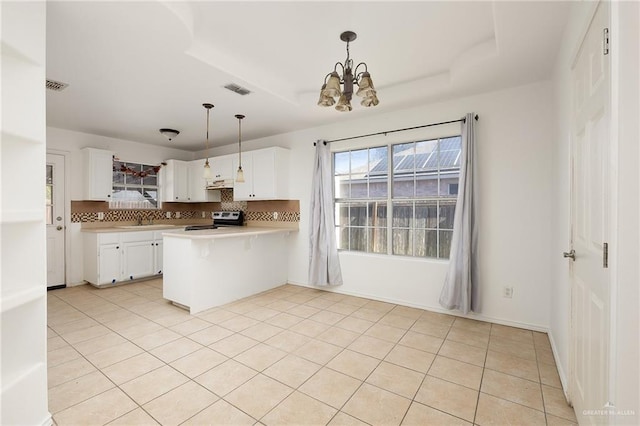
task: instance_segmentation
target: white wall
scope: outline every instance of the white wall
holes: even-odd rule
[[[112,138],[51,127],[47,127],[47,151],[65,154],[67,176],[66,181],[67,216],[66,249],[66,283],[70,286],[83,283],[83,246],[81,230],[81,223],[70,223],[70,200],[81,200],[83,196],[83,174],[84,166],[80,149],[90,147],[113,151],[117,157],[125,161],[156,164],[168,159],[193,160],[193,153],[189,151],[154,146],[132,141]]]
[[[552,204],[554,191],[552,177],[553,105],[552,86],[549,81],[524,86],[385,114],[376,114],[374,109],[361,114],[361,119],[245,142],[242,147],[248,150],[276,145],[291,148],[291,198],[300,200],[301,213],[300,232],[291,244],[289,278],[290,283],[306,284],[308,260],[308,226],[311,173],[314,151],[313,141],[317,139],[333,139],[460,118],[467,112],[477,112],[480,117],[477,127],[479,164],[480,206],[480,227],[479,246],[481,290],[480,294],[481,316],[498,322],[546,330],[549,323],[549,302],[551,222],[554,211]],[[345,283],[337,291],[436,310],[442,309],[437,302],[446,270],[446,262],[420,259],[380,256],[342,252],[340,256]],[[458,126],[450,125],[357,140],[332,144],[332,149],[414,140],[430,136],[449,135],[459,130]],[[238,146],[226,146],[214,150],[214,155],[234,153]],[[506,285],[514,288],[513,299],[502,298],[502,290]]]

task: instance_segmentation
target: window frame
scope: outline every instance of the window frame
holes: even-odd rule
[[[437,195],[416,195],[419,172],[414,164],[410,175],[413,182],[413,196],[394,196],[394,147],[401,145],[412,145],[416,156],[415,146],[421,142],[436,141],[439,152],[442,140],[461,137],[460,133],[452,132],[448,135],[436,136],[410,141],[392,141],[382,144],[348,147],[332,150],[332,190],[334,207],[335,229],[338,246],[342,244],[341,233],[346,231],[348,235],[346,241],[349,246],[337,249],[341,252],[356,254],[391,256],[408,258],[427,261],[448,262],[450,252],[443,256],[441,252],[440,239],[448,235],[450,245],[453,229],[453,218],[457,201],[457,194],[450,194],[449,188],[452,183],[446,183],[444,189],[441,181],[443,174],[451,173],[451,168],[442,168],[438,158],[438,166],[434,171],[437,177]],[[351,152],[366,150],[368,163],[370,168],[371,149],[387,148],[387,162],[386,179],[387,185],[385,197],[371,197],[369,191],[371,179],[367,179],[367,198],[351,198],[351,193],[346,197],[338,197],[339,177],[346,177],[351,190]],[[434,233],[436,239],[435,248],[435,256],[428,256],[429,246],[425,245],[425,254],[416,254],[417,238],[414,236],[428,232]],[[435,227],[428,227],[426,218],[424,226],[417,226],[416,206],[434,206],[436,210]],[[411,204],[412,213],[408,226],[394,226],[395,219],[394,205]],[[407,231],[411,245],[411,251],[399,253],[394,252],[394,233],[397,230]],[[340,220],[341,217],[352,219],[350,210],[353,205],[367,206],[364,222],[357,225],[347,224]],[[381,226],[374,226],[371,219],[380,215],[370,216],[371,207],[376,208],[381,202],[386,208],[385,224]],[[376,251],[375,243],[370,243],[371,233],[377,230],[387,234],[385,252]],[[336,174],[336,154],[349,154],[349,165],[347,173]],[[352,249],[351,229],[364,229],[364,242],[360,249]],[[455,205],[447,216],[441,216],[443,205]],[[459,183],[460,167],[455,172]],[[340,209],[345,207],[349,209],[345,215]],[[450,228],[441,227],[444,222],[450,224]],[[458,157],[461,157],[461,142]],[[371,168],[364,174],[369,175]]]
[[[155,185],[145,184],[144,181],[147,177],[136,177],[132,174],[128,174],[119,170],[116,165],[124,165],[137,171],[149,170],[153,170],[154,165],[138,162],[128,161],[119,159],[114,161],[112,173],[112,196],[109,202],[109,208],[113,210],[161,210],[160,189],[160,173],[149,174],[148,177],[155,177]],[[116,195],[117,189],[125,191],[131,190],[135,190],[143,196],[145,200],[135,200],[119,199]],[[151,197],[145,197],[145,193],[149,190],[155,191],[155,198]],[[126,181],[128,177],[131,179],[140,179],[140,183],[130,183]],[[116,182],[116,175],[122,174],[122,182]]]

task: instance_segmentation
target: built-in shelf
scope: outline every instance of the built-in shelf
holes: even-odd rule
[[[4,208],[0,216],[0,224],[11,224],[28,223],[32,223],[41,222],[45,214],[44,208],[37,210],[13,210]]]
[[[47,294],[44,282],[41,287],[33,287],[10,294],[2,294],[2,302],[0,305],[0,310],[3,314],[16,308],[32,302],[44,297]]]

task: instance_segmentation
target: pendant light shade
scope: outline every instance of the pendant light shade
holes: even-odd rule
[[[325,94],[325,92],[326,84],[323,84],[318,102],[319,107],[320,106],[331,106],[335,104],[335,99],[332,97]]]
[[[329,80],[327,81],[326,88],[322,91],[325,96],[332,97],[340,97],[342,94],[340,87],[340,77],[336,71],[335,71],[330,74]]]
[[[372,94],[376,95],[375,94],[375,89],[372,82],[369,72],[363,72],[360,79],[359,84],[359,88],[355,95],[362,97],[368,97]]]
[[[215,105],[206,102],[203,106],[207,112],[206,135],[205,146],[207,158],[206,158],[204,166],[203,177],[206,180],[210,180],[212,177],[211,167],[210,166],[208,156],[209,158],[209,119],[210,111]]]
[[[241,122],[245,117],[244,115],[238,114],[234,116],[238,119],[238,133],[239,155],[239,166],[237,172],[236,178],[236,182],[241,183],[245,182],[243,169],[242,168],[242,163],[241,156],[242,152],[241,143]]]
[[[205,162],[203,176],[203,178],[209,180],[212,178],[212,174],[210,165],[208,159],[208,157]]]
[[[361,101],[361,105],[368,107],[375,106],[379,104],[379,101],[376,95],[376,93],[374,90],[370,95],[370,96],[365,98]]]
[[[343,112],[347,112],[352,110],[352,105],[351,107],[350,101],[344,93],[343,95],[341,95],[335,108],[339,111]]]

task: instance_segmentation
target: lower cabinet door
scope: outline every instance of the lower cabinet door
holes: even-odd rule
[[[121,255],[121,249],[120,244],[101,244],[99,248],[98,284],[105,284],[120,282],[122,272]]]
[[[123,248],[123,275],[122,280],[125,281],[154,275],[154,253],[155,253],[153,241],[140,241],[138,242],[127,242],[122,244]]]
[[[163,242],[162,240],[158,241],[156,239],[154,250],[155,263],[154,274],[158,274],[156,275],[162,274],[163,264]]]

